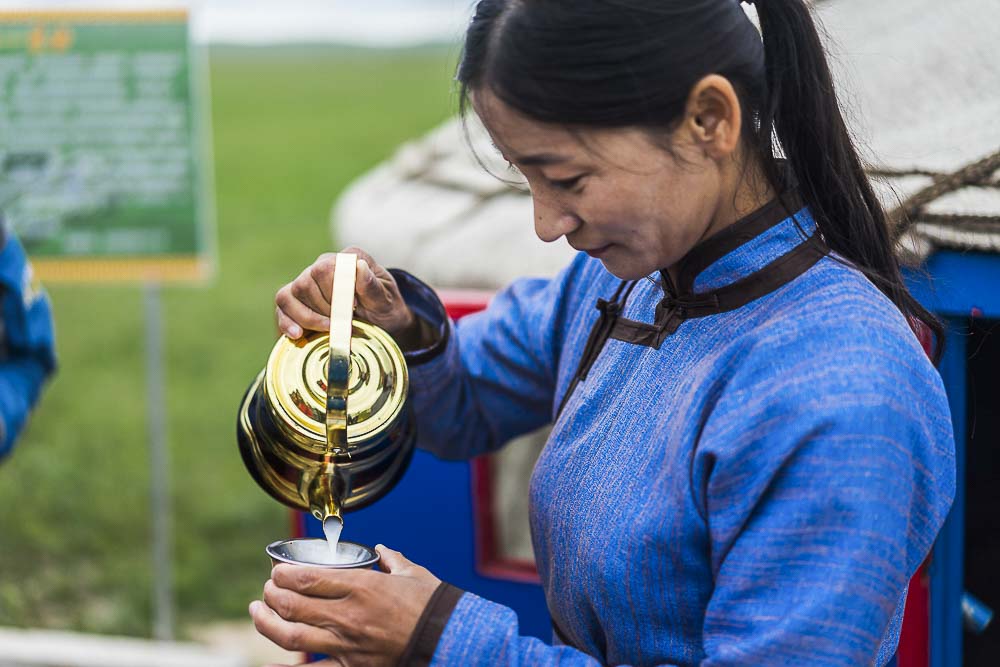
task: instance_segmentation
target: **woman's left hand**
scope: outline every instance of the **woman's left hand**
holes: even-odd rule
[[[379,545],[380,567],[385,571],[325,569],[283,564],[276,565],[263,590],[263,602],[254,601],[249,608],[255,626],[260,633],[286,650],[329,654],[329,659],[317,664],[327,665],[376,666],[397,664],[420,617],[440,581],[426,569],[409,561],[400,553]]]

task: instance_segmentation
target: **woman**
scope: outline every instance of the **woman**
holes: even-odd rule
[[[639,665],[886,664],[895,652],[908,580],[928,553],[954,495],[954,446],[944,390],[910,325],[941,334],[940,324],[906,292],[884,220],[844,126],[816,31],[803,0],[761,0],[759,34],[735,0],[481,0],[469,29],[458,77],[464,94],[509,162],[524,174],[532,190],[537,235],[546,242],[564,237],[580,254],[555,280],[521,280],[500,294],[486,312],[452,327],[433,293],[408,274],[383,269],[368,255],[359,269],[358,315],[388,329],[408,352],[422,447],[448,458],[469,458],[550,421],[555,424],[531,480],[531,524],[535,554],[555,629],[555,647],[519,635],[513,611],[443,584],[396,552],[382,549],[385,574],[325,572],[279,565],[251,612],[260,631],[285,647],[332,654],[332,664],[622,664]],[[277,294],[278,322],[288,336],[326,327],[333,258],[326,254]]]

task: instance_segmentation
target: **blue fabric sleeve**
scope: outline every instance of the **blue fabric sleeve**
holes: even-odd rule
[[[518,622],[515,612],[510,608],[491,602],[471,593],[465,593],[459,601],[438,643],[437,649],[431,662],[431,667],[497,667],[501,666],[518,667],[525,665],[558,665],[570,667],[599,667],[602,663],[588,654],[567,646],[551,646],[534,637],[518,635]]]
[[[0,340],[0,457],[9,453],[31,410],[37,401],[46,378],[54,371],[56,363],[51,308],[47,295],[33,283],[31,269],[23,250],[16,238],[8,234],[0,254],[0,308],[2,312],[2,336]]]
[[[456,324],[443,317],[443,308],[429,289],[421,289],[411,282],[397,280],[403,297],[415,312],[440,329],[440,349],[409,353],[410,395],[417,421],[418,446],[446,459],[466,459],[497,449],[514,437],[531,431],[551,422],[560,343],[558,334],[565,311],[568,286],[583,263],[575,262],[555,279],[521,279],[497,294],[486,310],[463,318]]]

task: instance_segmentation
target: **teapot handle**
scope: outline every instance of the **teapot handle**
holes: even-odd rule
[[[357,255],[350,253],[337,253],[331,302],[327,388],[326,419],[327,449],[332,453],[347,452],[347,403],[349,390],[348,385],[350,365],[357,264]]]

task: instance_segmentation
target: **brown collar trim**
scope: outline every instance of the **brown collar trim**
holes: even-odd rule
[[[695,280],[703,271],[721,258],[792,216],[804,206],[797,192],[793,190],[781,194],[760,208],[695,246],[678,262],[678,293],[682,295],[692,293]]]
[[[587,376],[592,365],[600,353],[619,317],[621,310],[638,281],[622,281],[609,301],[602,299],[598,299],[597,305],[600,315],[591,330],[584,348],[573,379],[568,389],[565,393],[557,410],[557,414],[561,414],[566,402],[570,397],[578,383]]]
[[[557,419],[580,382],[585,378],[609,338],[659,349],[666,337],[674,333],[683,321],[734,310],[787,284],[809,269],[830,252],[817,231],[802,243],[757,271],[733,283],[709,292],[693,294],[693,283],[698,274],[720,258],[792,216],[803,207],[801,201],[793,189],[782,193],[776,199],[695,247],[681,261],[679,296],[674,290],[666,271],[662,272],[664,297],[657,306],[653,324],[631,320],[620,316],[637,281],[622,281],[610,301],[599,299],[597,306],[601,314],[592,329],[576,371],[556,411]]]
[[[659,349],[666,337],[674,333],[683,321],[734,310],[773,291],[797,278],[830,252],[815,233],[804,242],[756,272],[736,282],[714,291],[689,297],[673,299],[666,297],[657,307],[655,323],[650,324],[619,317],[611,329],[609,338]]]

